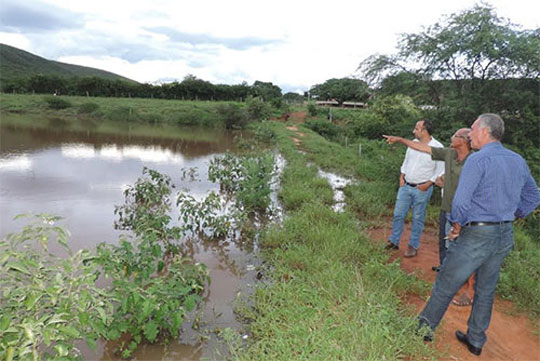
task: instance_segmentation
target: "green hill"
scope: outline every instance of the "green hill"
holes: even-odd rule
[[[118,75],[110,72],[94,68],[75,65],[49,60],[30,53],[5,44],[0,43],[0,81],[6,81],[15,79],[26,78],[36,75],[53,75],[63,77],[85,77],[94,76],[114,80],[121,80],[133,83],[138,83],[133,80]]]

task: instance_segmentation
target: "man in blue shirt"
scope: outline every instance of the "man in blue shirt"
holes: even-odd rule
[[[487,339],[486,332],[490,322],[495,292],[502,262],[514,246],[512,220],[528,216],[540,203],[540,193],[525,161],[520,155],[505,148],[500,143],[504,130],[504,121],[497,114],[481,114],[474,123],[470,134],[471,146],[479,151],[469,156],[463,168],[452,204],[452,209],[449,219],[453,224],[450,236],[454,241],[448,252],[434,285],[431,297],[419,317],[420,326],[427,326],[434,330],[440,322],[456,292],[472,273],[476,271],[475,293],[467,333],[456,331],[456,338],[466,345],[471,353],[479,356]],[[431,342],[432,334],[428,334],[424,339]]]

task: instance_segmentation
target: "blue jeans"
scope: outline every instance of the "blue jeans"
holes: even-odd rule
[[[419,317],[420,326],[427,325],[433,330],[437,327],[455,294],[472,273],[476,271],[475,282],[475,291],[472,309],[468,322],[467,338],[471,345],[482,348],[486,341],[486,331],[490,322],[495,291],[501,266],[504,259],[510,252],[514,245],[513,226],[510,222],[485,226],[467,226],[462,229],[460,235],[447,250],[446,257],[438,274],[429,300]]]
[[[411,236],[409,241],[409,245],[418,250],[420,238],[423,230],[426,208],[433,191],[433,186],[430,186],[425,192],[420,190],[416,187],[412,187],[407,184],[399,188],[393,216],[393,229],[389,241],[398,246],[400,241],[405,219],[411,207],[413,208],[412,215],[412,227]]]

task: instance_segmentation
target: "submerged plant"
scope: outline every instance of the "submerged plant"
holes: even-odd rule
[[[180,232],[179,228],[170,226],[171,219],[170,215],[171,205],[170,197],[172,185],[170,177],[148,168],[144,166],[143,171],[143,176],[138,179],[133,186],[129,186],[124,192],[125,200],[124,205],[120,206],[116,206],[114,212],[118,215],[118,219],[115,223],[115,228],[126,230],[131,230],[138,236],[147,237],[158,240],[168,246],[172,246],[180,237]]]
[[[92,349],[96,350],[96,339],[104,336],[110,323],[113,312],[113,302],[106,292],[96,286],[98,270],[94,254],[83,249],[73,253],[67,244],[69,232],[55,224],[61,218],[43,214],[35,215],[33,223],[24,227],[20,233],[8,235],[6,239],[0,239],[0,360],[31,360],[52,359],[73,360],[81,355],[74,342],[83,338]],[[61,258],[49,253],[48,248],[51,241],[58,243],[67,253],[67,257]]]
[[[198,201],[192,196],[184,192],[179,192],[177,199],[177,203],[180,213],[180,218],[183,222],[182,230],[211,238],[218,238],[227,236],[231,230],[231,225],[233,219],[231,215],[224,213],[225,205],[220,196],[211,191],[203,200]]]
[[[236,208],[237,208],[249,214],[256,213],[263,213],[267,211],[270,204],[271,180],[274,173],[274,157],[272,153],[267,153],[261,156],[250,156],[236,157],[229,153],[224,154],[226,155],[215,157],[210,163],[208,174],[209,180],[220,183],[221,189],[232,194],[236,197]]]
[[[106,277],[112,277],[112,286],[110,291],[116,303],[115,313],[107,332],[107,337],[114,340],[123,337],[120,350],[122,357],[130,357],[141,342],[151,342],[177,336],[187,311],[191,311],[200,299],[199,295],[208,281],[206,267],[183,257],[178,242],[184,231],[176,226],[171,226],[170,205],[171,182],[170,177],[144,167],[142,176],[124,192],[125,198],[124,205],[115,209],[119,217],[116,227],[134,232],[134,239],[122,237],[118,245],[114,245],[103,243],[98,246],[98,260]]]

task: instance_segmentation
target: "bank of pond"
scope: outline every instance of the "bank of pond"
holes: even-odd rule
[[[300,135],[279,122],[251,123],[246,132],[176,127],[172,125],[100,121],[89,127],[87,118],[68,115],[55,119],[26,112],[7,111],[3,104],[0,155],[2,230],[0,245],[0,285],[2,290],[0,308],[0,357],[7,360],[100,358],[165,359],[239,359],[243,360],[334,359],[364,359],[437,358],[439,353],[415,336],[416,317],[401,301],[406,294],[425,295],[431,286],[401,271],[397,263],[388,263],[388,255],[365,235],[364,228],[375,226],[390,216],[401,153],[389,149],[383,142],[366,140],[344,145],[329,140],[300,125]],[[524,274],[524,263],[538,270],[534,241],[524,227],[517,225],[516,250],[506,262],[498,292],[503,296],[524,299],[520,306],[535,318],[534,306],[540,303],[534,274]],[[438,198],[428,208],[427,224],[436,225]],[[36,214],[12,217],[30,210]],[[336,198],[336,187],[346,198]],[[299,145],[292,138],[301,138]]]

